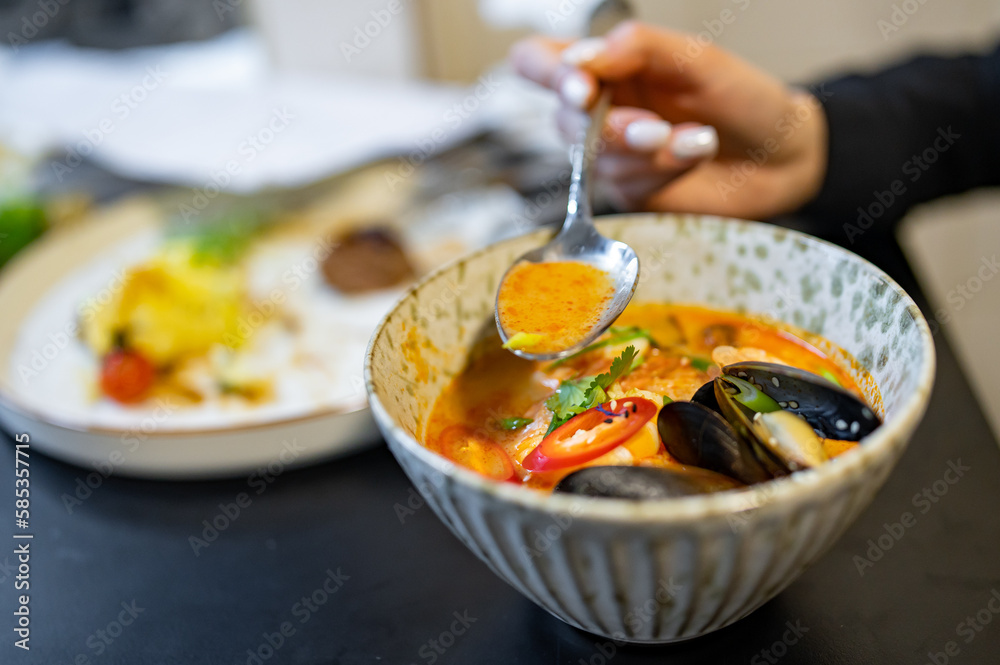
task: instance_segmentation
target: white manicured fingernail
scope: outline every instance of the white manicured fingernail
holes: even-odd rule
[[[567,48],[562,53],[562,61],[566,64],[574,66],[591,61],[606,48],[606,43],[604,39],[599,37],[581,39]]]
[[[564,79],[561,85],[560,92],[563,98],[569,103],[576,107],[581,109],[585,108],[591,94],[591,87],[588,81],[580,74],[576,72],[570,72]]]
[[[651,151],[659,149],[666,145],[671,134],[672,127],[669,122],[657,120],[637,120],[627,126],[624,133],[625,140],[629,147],[642,151]]]
[[[703,126],[692,128],[683,129],[676,132],[672,145],[672,153],[679,159],[688,159],[713,156],[717,152],[719,145],[717,131],[712,126]]]

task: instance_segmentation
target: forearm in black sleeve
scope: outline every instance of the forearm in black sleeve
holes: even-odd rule
[[[825,109],[829,128],[829,153],[827,173],[820,194],[800,212],[825,224],[842,225],[848,235],[898,220],[913,206],[932,199],[982,186],[1000,184],[1000,48],[987,55],[949,58],[921,57],[870,76],[850,76],[823,84],[813,90]]]

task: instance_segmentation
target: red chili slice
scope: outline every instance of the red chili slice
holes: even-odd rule
[[[439,450],[443,455],[458,464],[495,480],[502,481],[507,480],[514,476],[513,462],[504,450],[496,442],[464,425],[455,425],[445,429],[440,436]]]
[[[650,400],[640,397],[627,397],[603,404],[588,410],[574,417],[547,435],[523,461],[522,466],[531,471],[547,471],[579,465],[602,456],[628,440],[647,422],[656,414],[658,406]],[[595,430],[591,440],[584,439],[572,440],[577,432]],[[616,409],[610,408],[613,403]]]

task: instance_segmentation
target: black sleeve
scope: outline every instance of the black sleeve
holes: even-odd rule
[[[982,186],[1000,184],[1000,47],[988,55],[955,57],[921,57],[870,76],[849,76],[813,87],[825,110],[829,126],[829,155],[827,175],[819,195],[798,213],[826,225],[842,226],[851,235],[850,224],[858,225],[860,230],[897,221],[912,207],[925,201]]]

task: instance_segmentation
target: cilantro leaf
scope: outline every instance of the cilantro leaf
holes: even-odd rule
[[[581,379],[561,382],[555,393],[546,400],[546,405],[553,414],[553,418],[547,433],[553,430],[574,416],[587,409],[582,406],[586,398],[586,388],[592,380],[591,376]]]
[[[632,369],[638,355],[635,347],[630,345],[613,361],[609,371],[592,378],[586,378],[562,382],[554,394],[546,401],[546,405],[553,413],[553,419],[546,434],[559,427],[574,416],[609,400],[606,390]]]
[[[495,424],[498,429],[511,431],[521,429],[534,421],[532,419],[517,417],[512,417],[508,418],[504,418],[497,420]]]
[[[602,392],[608,388],[630,371],[633,363],[638,355],[635,347],[630,345],[623,351],[621,355],[614,359],[608,372],[598,375],[592,383],[591,388],[600,387]]]

